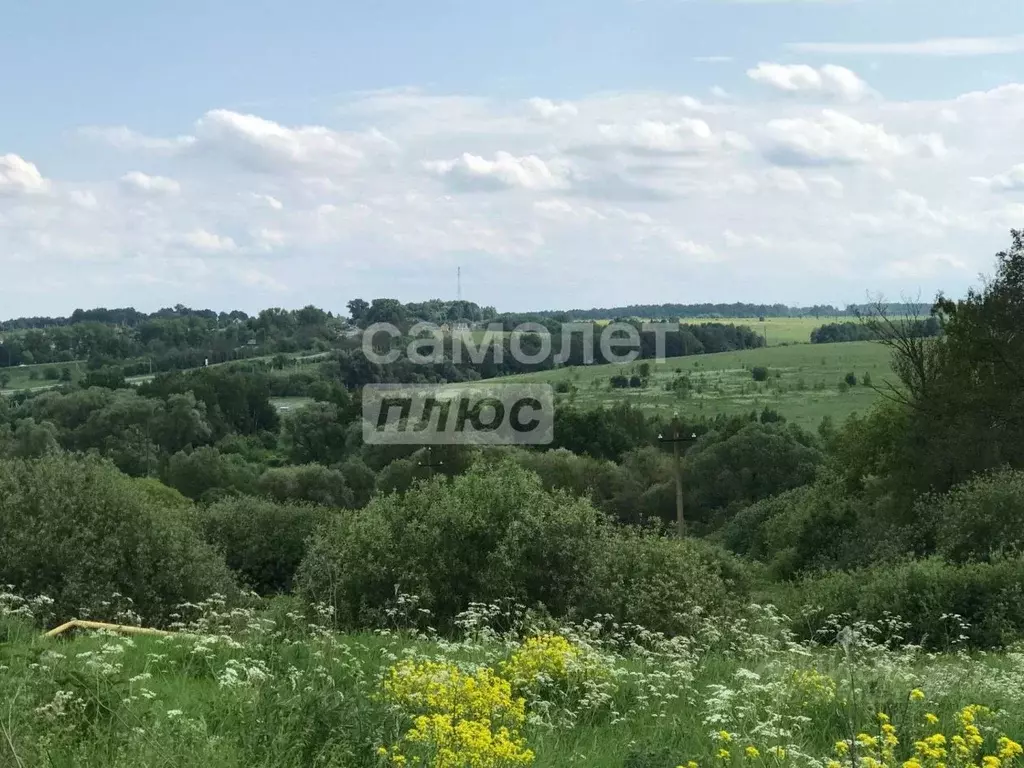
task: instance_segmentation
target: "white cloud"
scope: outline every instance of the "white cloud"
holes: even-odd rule
[[[1014,53],[1024,51],[1024,35],[1013,36],[973,37],[948,37],[927,39],[915,41],[889,42],[807,42],[793,43],[786,46],[791,50],[804,53],[829,54],[937,56],[943,57],[974,56]]]
[[[700,119],[682,118],[673,122],[666,122],[655,120],[645,120],[630,124],[603,124],[598,127],[599,134],[607,144],[630,150],[657,153],[682,153],[707,150],[720,144],[707,122]]]
[[[973,177],[973,180],[986,186],[994,191],[1005,192],[1014,192],[1024,190],[1024,164],[1018,164],[1011,168],[1006,172],[989,178],[985,177]]]
[[[323,126],[302,126],[294,128],[254,115],[219,109],[208,112],[197,122],[195,140],[191,146],[192,151],[229,159],[247,170],[268,173],[277,173],[312,168],[346,172],[356,169],[371,153],[392,152],[395,144],[378,131],[371,130],[362,134],[343,133]]]
[[[960,291],[1006,244],[1007,229],[1024,223],[1024,207],[1017,198],[987,194],[1016,186],[1020,127],[1024,119],[1024,85],[1010,85],[945,100],[911,101],[863,98],[826,112],[802,99],[699,101],[683,92],[615,92],[546,103],[405,91],[357,95],[342,103],[331,124],[301,126],[218,109],[203,116],[192,140],[123,140],[124,149],[149,155],[122,159],[108,152],[65,172],[52,159],[34,155],[51,179],[5,162],[0,200],[0,244],[6,279],[28,285],[41,274],[63,283],[37,295],[9,296],[7,313],[60,313],[74,307],[84,285],[98,304],[155,307],[181,302],[195,306],[259,308],[275,284],[289,288],[287,299],[341,310],[348,297],[391,295],[409,300],[452,293],[454,268],[462,264],[466,297],[507,310],[565,305],[598,306],[633,301],[723,300],[856,301],[867,291]],[[933,254],[955,254],[964,270]],[[25,194],[26,187],[47,189],[48,194]]]
[[[424,164],[425,169],[430,173],[448,181],[453,187],[465,191],[483,191],[516,188],[531,190],[548,190],[569,188],[568,169],[545,161],[535,155],[517,157],[505,151],[497,151],[494,161],[467,152],[455,160],[431,161]]]
[[[883,267],[882,272],[890,277],[899,278],[924,278],[951,271],[965,271],[969,266],[960,258],[951,254],[939,253],[928,253],[913,257],[897,259],[889,262]]]
[[[139,171],[132,171],[122,176],[120,180],[122,188],[128,192],[151,196],[176,195],[180,192],[180,184],[176,180],[166,177],[146,174]]]
[[[843,67],[834,65],[826,65],[820,68],[815,68],[808,65],[789,65],[763,62],[747,71],[748,78],[780,91],[793,94],[807,94],[836,97],[848,101],[858,101],[872,93],[870,87],[853,71]]]
[[[936,134],[923,134],[904,136],[888,133],[881,124],[862,122],[844,113],[832,110],[823,110],[817,119],[798,118],[774,119],[767,124],[768,143],[765,149],[766,158],[779,165],[798,165],[871,164],[915,154],[926,158],[943,156],[947,151],[942,137]]]
[[[35,164],[26,160],[15,154],[0,155],[0,194],[12,195],[17,194],[35,194],[47,192],[51,184],[43,177]]]
[[[171,139],[147,136],[131,129],[126,126],[87,126],[79,130],[80,134],[90,139],[108,144],[118,149],[127,150],[146,150],[162,152],[172,152],[189,146],[194,143],[195,138],[191,136],[183,136]]]
[[[536,114],[545,119],[553,119],[574,117],[578,115],[578,110],[576,106],[569,102],[557,103],[548,99],[540,98],[534,98],[529,100],[529,105]]]
[[[188,247],[210,254],[233,252],[238,248],[235,242],[231,237],[224,236],[202,229],[198,229],[182,235],[181,242]]]

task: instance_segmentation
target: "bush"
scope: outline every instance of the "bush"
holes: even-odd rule
[[[441,478],[415,484],[408,493],[374,497],[366,508],[349,516],[335,517],[316,534],[300,570],[297,587],[306,600],[331,604],[342,626],[373,626],[398,590],[420,596],[422,604],[443,627],[472,602],[512,598],[528,604],[542,603],[555,614],[566,614],[578,592],[587,585],[607,526],[589,502],[558,492],[546,492],[537,476],[507,460],[493,467],[480,462],[467,473],[448,481]]]
[[[740,562],[728,553],[700,540],[664,538],[651,531],[626,528],[617,530],[599,541],[595,567],[579,595],[576,613],[584,619],[608,613],[620,623],[632,623],[670,635],[686,634],[695,631],[693,608],[699,605],[702,613],[723,614],[742,601],[747,592],[749,579]]]
[[[793,628],[798,632],[823,626],[830,615],[846,614],[845,620],[885,621],[892,616],[898,616],[910,624],[902,634],[905,640],[934,649],[944,649],[957,642],[962,632],[966,644],[979,648],[1001,647],[1017,640],[1024,631],[1024,559],[1009,559],[986,563],[956,565],[934,558],[809,578],[782,591],[780,604],[794,616],[804,613]],[[804,606],[815,606],[809,613]],[[961,628],[960,620],[968,625]]]
[[[437,479],[416,484],[408,493],[375,497],[363,511],[334,518],[315,534],[297,580],[299,592],[308,601],[330,603],[343,627],[364,627],[378,624],[397,591],[418,595],[422,606],[430,610],[436,627],[450,626],[452,619],[472,602],[494,602],[508,597],[531,606],[542,604],[552,615],[586,618],[609,613],[621,621],[630,621],[667,632],[684,631],[690,608],[697,603],[711,612],[722,609],[744,592],[744,573],[733,556],[702,542],[664,539],[652,533],[612,527],[588,501],[560,491],[546,491],[538,476],[506,458],[494,466],[480,460],[468,473],[448,481]]]
[[[755,366],[752,370],[752,376],[754,381],[759,382],[764,382],[768,380],[769,376],[769,372],[767,368],[762,366]]]
[[[846,374],[844,379],[845,383],[850,387],[856,386],[858,382],[856,374],[852,372]]]
[[[205,446],[190,452],[181,451],[171,456],[163,473],[164,482],[190,498],[198,500],[235,492],[248,493],[255,488],[259,469],[237,454],[223,454],[214,447]]]
[[[245,585],[262,594],[280,593],[290,590],[294,576],[306,552],[307,543],[318,523],[330,516],[328,511],[311,505],[279,504],[269,500],[249,497],[220,500],[201,512],[203,530],[207,541],[223,554],[229,567],[239,574]]]
[[[943,558],[957,562],[976,560],[988,560],[995,556],[1020,554],[1024,549],[1024,471],[1008,470],[978,477],[942,495],[924,496],[916,506],[916,517],[934,532],[936,550]]]
[[[354,497],[342,472],[316,464],[294,467],[285,467],[267,470],[259,479],[257,486],[259,492],[279,502],[302,501],[335,508],[354,506]]]
[[[145,623],[164,624],[180,602],[203,600],[214,593],[228,594],[234,584],[224,563],[205,542],[191,523],[191,509],[171,500],[164,504],[154,485],[131,479],[104,460],[61,454],[33,460],[0,460],[0,581],[26,596],[45,595],[55,600],[54,608],[57,620],[92,617],[110,619],[107,606],[116,592],[129,598]]]

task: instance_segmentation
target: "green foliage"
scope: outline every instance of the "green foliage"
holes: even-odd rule
[[[848,372],[844,378],[845,383],[850,387],[857,386],[858,382],[857,375],[853,372]]]
[[[699,540],[665,538],[652,531],[625,528],[599,539],[594,564],[579,595],[575,610],[577,615],[586,618],[607,614],[620,623],[633,623],[654,631],[675,635],[690,633],[696,630],[700,616],[693,611],[697,606],[711,614],[719,615],[729,612],[746,594],[750,579],[741,563],[728,553]]]
[[[24,595],[45,595],[53,599],[57,618],[109,618],[106,607],[115,592],[132,599],[134,610],[147,622],[165,623],[179,602],[202,600],[214,593],[228,594],[233,584],[224,564],[190,525],[190,512],[177,503],[164,503],[151,485],[140,485],[103,460],[62,454],[34,460],[0,460],[0,583],[11,584]]]
[[[279,502],[293,501],[308,502],[323,506],[339,508],[354,507],[354,495],[341,471],[314,464],[294,467],[285,467],[267,470],[259,479],[256,486],[259,493],[267,496]]]
[[[163,472],[163,481],[189,498],[196,500],[209,499],[211,494],[215,497],[229,493],[251,493],[256,487],[259,469],[240,456],[220,453],[216,448],[206,446],[190,452],[181,451],[171,456]]]
[[[957,643],[962,633],[966,643],[979,648],[999,647],[1014,642],[1024,631],[1024,559],[1001,559],[990,563],[952,564],[934,558],[811,577],[779,592],[783,609],[801,617],[797,626],[823,626],[827,616],[845,614],[844,623],[853,619],[880,623],[896,615],[908,624],[903,636],[906,641],[941,649]]]
[[[687,453],[683,474],[688,509],[693,510],[691,517],[704,522],[712,522],[714,512],[737,508],[811,482],[822,457],[811,436],[794,426],[772,423],[750,423],[734,432],[726,431],[707,435]]]
[[[933,532],[937,553],[946,559],[955,562],[989,560],[1003,555],[1012,556],[1024,552],[1024,471],[1008,470],[977,477],[943,495],[924,496],[917,504],[917,518]]]
[[[606,530],[599,513],[586,501],[545,491],[538,477],[507,460],[491,468],[480,463],[468,473],[448,481],[439,478],[415,485],[408,493],[376,497],[360,512],[335,518],[316,535],[298,578],[300,593],[311,602],[325,602],[335,607],[337,619],[347,626],[371,626],[398,589],[417,595],[438,620],[445,624],[472,602],[512,598],[528,604],[540,602],[553,612],[565,614],[587,582]]]
[[[757,382],[763,382],[768,380],[769,372],[767,368],[762,366],[754,366],[751,371],[753,380]]]
[[[347,422],[341,409],[333,403],[315,403],[291,413],[284,421],[282,435],[282,445],[291,462],[295,464],[321,463],[330,464],[344,460],[347,452]]]
[[[223,554],[228,566],[237,573],[246,586],[262,594],[280,593],[290,590],[294,576],[306,552],[307,543],[318,522],[329,517],[328,511],[311,505],[278,503],[249,496],[222,500],[206,507],[200,514],[204,534],[207,541]]]

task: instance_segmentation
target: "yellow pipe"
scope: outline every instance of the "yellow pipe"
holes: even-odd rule
[[[118,625],[101,622],[82,620],[71,620],[45,633],[43,637],[50,638],[60,635],[73,628],[100,630],[106,630],[128,634],[162,636],[169,636],[177,633],[157,629],[122,625]]]

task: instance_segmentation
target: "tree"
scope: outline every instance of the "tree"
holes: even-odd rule
[[[769,373],[767,368],[762,366],[756,366],[752,368],[752,377],[754,381],[759,382],[767,381]]]
[[[283,447],[293,464],[308,464],[312,463],[333,464],[343,460],[347,452],[347,425],[338,406],[332,403],[315,402],[293,412],[285,418],[281,439]]]
[[[969,479],[975,473],[1002,466],[1024,468],[1024,334],[1020,332],[1024,308],[1024,231],[1013,230],[1010,249],[997,254],[997,274],[980,289],[971,289],[963,300],[953,301],[940,295],[931,312],[943,328],[940,337],[925,337],[916,332],[919,317],[890,318],[880,307],[869,320],[891,352],[899,385],[890,385],[883,391],[907,414],[894,461],[881,475],[891,479],[893,492],[902,496],[928,491],[943,492]]]

